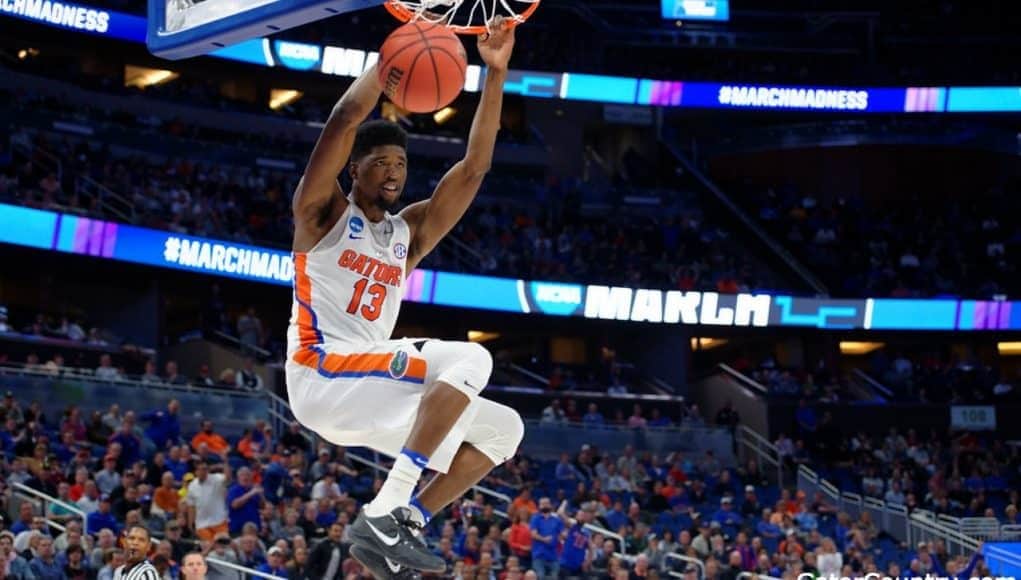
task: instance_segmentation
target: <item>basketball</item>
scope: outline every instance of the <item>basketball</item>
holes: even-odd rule
[[[467,67],[467,58],[463,45],[457,35],[444,26],[422,21],[414,21],[400,27],[387,38],[380,50],[380,82],[387,97],[398,106],[413,113],[427,113],[437,111],[452,102],[463,89]]]

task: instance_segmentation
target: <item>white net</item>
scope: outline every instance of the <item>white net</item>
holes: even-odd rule
[[[479,33],[487,30],[490,22],[497,16],[502,16],[516,24],[524,22],[538,6],[540,0],[389,0],[387,6],[394,15],[404,20],[422,20],[447,26],[461,32]]]

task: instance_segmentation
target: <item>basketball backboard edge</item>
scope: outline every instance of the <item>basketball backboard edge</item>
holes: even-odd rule
[[[154,55],[167,59],[176,60],[202,55],[251,38],[263,36],[342,13],[381,5],[384,0],[272,0],[263,5],[239,12],[177,32],[167,32],[165,28],[168,0],[148,0],[147,46]],[[236,0],[205,0],[202,4],[218,2],[236,4]]]

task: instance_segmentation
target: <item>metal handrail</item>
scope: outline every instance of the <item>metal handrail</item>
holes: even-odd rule
[[[199,392],[207,392],[238,397],[255,398],[261,398],[262,394],[245,391],[219,389],[190,385],[178,385],[162,382],[156,383],[144,382],[140,380],[126,377],[115,379],[98,379],[91,370],[72,367],[61,367],[59,377],[67,379],[116,384],[130,386],[138,386],[150,389],[162,389],[174,391]],[[36,376],[44,378],[55,378],[50,371],[43,369],[30,369],[21,364],[0,363],[0,374],[11,372],[23,375]]]
[[[802,264],[794,255],[778,242],[763,229],[742,209],[690,160],[671,139],[661,136],[661,141],[688,173],[694,177],[755,235],[775,254],[779,257],[812,288],[819,294],[825,296],[829,295],[827,288],[818,277]]]
[[[694,564],[699,568],[699,578],[704,579],[706,575],[704,563],[699,559],[675,553],[667,553],[664,558],[668,560],[672,559]],[[683,578],[683,573],[671,570],[668,575],[679,578]]]
[[[747,386],[755,390],[764,395],[769,393],[766,387],[737,370],[723,363],[719,363],[717,367],[733,377]]]
[[[759,464],[760,471],[763,462],[777,469],[777,483],[782,485],[783,481],[783,462],[776,445],[745,425],[739,425],[737,433],[737,445],[747,448],[754,453]]]
[[[12,486],[17,492],[42,501],[43,502],[43,516],[47,521],[47,523],[63,531],[65,527],[56,522],[53,522],[45,517],[45,501],[59,506],[79,516],[82,520],[83,535],[87,533],[87,518],[85,512],[77,506],[68,503],[20,483],[14,483]]]
[[[852,370],[853,374],[870,385],[874,389],[880,391],[882,394],[891,399],[895,397],[893,391],[866,373],[856,368]]]
[[[213,556],[206,555],[206,561],[207,563],[227,568],[241,573],[256,576],[268,580],[288,580],[285,578],[265,573],[222,560]]]
[[[263,357],[269,358],[273,353],[265,349],[258,346],[245,344],[241,342],[240,338],[218,330],[215,330],[213,334],[235,345],[242,350],[251,350]]]
[[[601,534],[605,537],[617,540],[618,544],[620,547],[621,552],[626,553],[627,547],[626,539],[619,534],[595,524],[589,523],[584,525],[584,528]]]
[[[783,580],[779,578],[768,575],[761,574],[750,572],[742,572],[738,574],[737,578],[748,578],[753,579],[757,578],[761,580]]]

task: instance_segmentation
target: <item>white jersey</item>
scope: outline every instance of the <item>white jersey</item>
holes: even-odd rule
[[[410,238],[409,225],[399,216],[387,214],[380,223],[371,223],[353,201],[349,201],[348,208],[329,232],[308,252],[294,252],[294,301],[288,334],[288,359],[300,351],[347,350],[356,345],[372,344],[388,340],[394,330],[403,297],[406,263]]]

